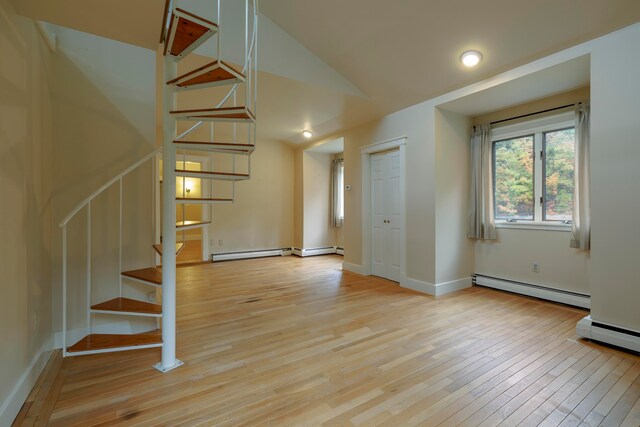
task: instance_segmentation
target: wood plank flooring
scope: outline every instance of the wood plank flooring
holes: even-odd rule
[[[123,425],[320,426],[382,425],[389,426],[517,426],[594,425],[639,427],[640,423],[640,356],[577,339],[573,329],[585,311],[479,287],[436,298],[408,291],[389,281],[340,271],[340,256],[323,256],[310,258],[284,257],[197,265],[178,269],[178,356],[186,365],[164,375],[151,368],[161,357],[158,349],[68,358],[53,362],[49,378],[42,379],[41,396],[30,396],[32,410],[20,415],[25,425],[44,424],[55,426]]]

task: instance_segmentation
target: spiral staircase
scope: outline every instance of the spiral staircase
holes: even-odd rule
[[[238,47],[238,40],[228,40],[223,37],[221,0],[215,0],[204,17],[175,5],[173,1],[167,0],[160,39],[164,80],[163,97],[163,145],[112,179],[75,208],[60,224],[62,231],[62,274],[63,296],[62,347],[64,357],[156,347],[162,348],[162,360],[155,367],[163,373],[183,364],[176,357],[176,257],[185,244],[184,230],[209,227],[212,221],[214,204],[234,203],[236,182],[251,179],[251,158],[256,142],[257,46],[258,0],[244,0],[244,53],[233,52],[232,58],[244,58],[241,66],[222,59],[225,43]],[[147,268],[123,271],[123,193],[124,177],[149,162],[155,179],[158,156],[162,156],[162,242],[158,241],[149,250],[161,255],[162,267],[158,268],[155,261]],[[92,296],[95,292],[92,276],[92,201],[117,184],[119,191],[119,272],[118,296],[96,303]],[[79,339],[68,334],[68,292],[70,273],[68,228],[75,219],[86,214],[86,319],[85,336]],[[101,314],[155,318],[157,328],[143,333],[93,333],[93,316]],[[123,297],[123,289],[130,283],[141,284],[161,292],[161,304]],[[176,210],[189,205],[201,205],[203,218],[197,221],[177,220]],[[195,69],[179,71],[180,62],[197,51],[199,60],[205,55],[216,59]],[[192,198],[185,187],[187,178],[207,182],[207,193]],[[188,106],[189,97],[182,98],[184,92],[200,91],[211,105],[204,108]],[[210,157],[208,170],[191,170],[185,166],[187,156]],[[215,188],[223,182],[231,185],[230,195],[219,196]],[[235,158],[247,159],[240,166]],[[238,25],[236,16],[228,21]],[[177,188],[176,180],[184,187]],[[190,0],[183,0],[187,8]],[[187,128],[179,134],[178,129]]]

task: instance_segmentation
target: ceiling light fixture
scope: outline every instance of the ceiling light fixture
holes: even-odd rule
[[[464,65],[468,67],[473,67],[477,65],[481,60],[482,59],[482,55],[480,52],[471,50],[463,53],[461,57],[461,60]]]
[[[302,133],[305,138],[310,138],[314,135],[313,134],[312,132],[308,130],[304,130]]]

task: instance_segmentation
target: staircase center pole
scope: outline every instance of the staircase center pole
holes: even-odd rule
[[[162,207],[162,297],[162,361],[154,367],[162,372],[166,372],[183,364],[176,357],[176,220],[176,177],[175,173],[176,157],[173,141],[176,136],[176,121],[168,112],[176,108],[176,94],[172,88],[164,84],[177,74],[177,64],[168,54],[164,59],[163,85],[163,181],[162,190],[163,194]]]

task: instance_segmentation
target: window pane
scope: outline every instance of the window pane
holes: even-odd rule
[[[494,142],[495,206],[495,219],[511,219],[534,220],[534,138],[533,135]]]
[[[571,128],[563,130],[548,132],[544,134],[545,150],[545,205],[544,210],[545,220],[555,220],[559,221],[572,219],[574,175],[575,129]]]

